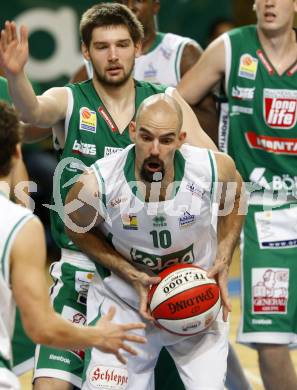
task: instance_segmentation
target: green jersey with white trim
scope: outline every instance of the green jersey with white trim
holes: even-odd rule
[[[280,76],[270,62],[258,38],[256,26],[246,26],[228,32],[224,36],[226,59],[226,88],[229,104],[229,128],[224,135],[224,139],[228,152],[233,158],[240,173],[245,181],[250,181],[258,184],[263,188],[269,191],[287,190],[297,193],[297,177],[295,160],[297,155],[297,62],[293,64]]]
[[[0,359],[8,368],[12,366],[12,354],[11,341],[15,324],[15,303],[10,284],[10,253],[16,235],[23,225],[34,216],[30,210],[15,204],[8,199],[1,193],[0,196],[0,213],[1,217],[0,234],[0,315]]]
[[[175,176],[174,181],[167,191],[170,196],[168,200],[160,202],[146,202],[142,200],[138,190],[138,186],[135,180],[135,149],[133,144],[119,154],[97,161],[92,167],[97,178],[99,187],[102,194],[101,211],[104,215],[105,221],[101,226],[104,235],[110,239],[116,250],[133,263],[136,267],[145,268],[156,273],[169,266],[178,263],[194,263],[206,269],[210,267],[215,259],[217,242],[216,237],[216,220],[213,216],[214,206],[213,195],[217,174],[216,162],[212,152],[185,144],[175,154],[174,164]],[[101,267],[96,267],[105,284],[123,299],[137,308],[138,297],[134,289],[114,274],[103,275]]]
[[[189,43],[199,46],[198,44],[192,39],[170,33],[166,33],[166,34],[158,32],[154,42],[148,52],[136,58],[134,72],[134,78],[137,80],[142,80],[160,84],[166,84],[175,87],[181,79],[180,72],[180,64],[184,48]]]
[[[86,81],[86,82],[68,85],[68,109],[65,121],[65,146],[58,145],[60,162],[55,173],[54,188],[53,194],[54,206],[51,211],[51,223],[53,236],[57,244],[62,248],[78,250],[66,234],[64,230],[64,202],[68,192],[78,176],[84,171],[85,167],[93,164],[97,159],[117,152],[121,150],[131,143],[128,126],[121,134],[116,125],[95,89],[91,80]],[[135,81],[136,92],[135,103],[135,113],[143,100],[148,97],[155,94],[165,92],[168,87],[154,85],[149,83]]]

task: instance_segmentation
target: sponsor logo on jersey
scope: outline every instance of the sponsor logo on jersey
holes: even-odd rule
[[[124,149],[122,148],[113,147],[105,146],[104,151],[104,157],[114,154],[121,152]]]
[[[278,191],[284,190],[290,193],[292,192],[296,193],[297,189],[297,176],[291,176],[288,174],[277,175],[273,175],[270,183],[265,177],[266,168],[259,167],[254,168],[249,177],[250,181],[258,184],[262,187],[269,190]]]
[[[58,361],[66,364],[70,365],[71,362],[70,359],[66,358],[62,356],[51,354],[50,353],[49,359],[52,360]]]
[[[117,131],[117,127],[116,126],[113,122],[111,118],[102,106],[101,105],[98,109],[98,111],[101,116],[107,124],[112,131],[112,132],[116,132]]]
[[[68,306],[64,306],[62,312],[62,317],[75,324],[84,326],[85,324],[86,326],[86,316],[82,313]],[[71,352],[81,359],[83,359],[85,354],[83,350],[75,349],[69,351]]]
[[[122,214],[121,216],[123,227],[123,229],[128,230],[138,230],[138,222],[137,217],[136,215],[126,214]]]
[[[126,197],[117,197],[113,199],[109,202],[109,207],[113,208],[117,208],[121,206],[120,205],[127,202],[128,200],[128,198]]]
[[[188,263],[192,264],[194,262],[193,243],[191,245],[184,249],[177,252],[172,253],[165,255],[155,255],[151,253],[147,253],[134,248],[132,248],[130,252],[131,260],[138,264],[144,265],[150,268],[151,270],[160,271],[172,265],[177,264]]]
[[[287,312],[289,277],[289,269],[285,268],[252,268],[252,291],[253,313],[256,314],[286,314]]]
[[[109,366],[97,365],[88,370],[87,376],[89,384],[94,388],[116,390],[125,390],[128,385],[128,372],[127,368],[123,367],[115,367]]]
[[[251,115],[253,114],[253,108],[240,106],[236,105],[232,106],[232,114],[239,114],[241,113]]]
[[[149,63],[148,67],[149,68],[144,71],[144,78],[146,81],[151,80],[155,80],[157,75],[157,69],[155,68],[154,67],[152,63]]]
[[[263,52],[259,49],[258,51],[257,49],[257,55],[264,66],[270,75],[272,75],[274,74],[274,70],[272,66],[271,66],[269,62],[266,58]]]
[[[75,154],[88,155],[95,156],[96,154],[96,145],[92,144],[85,143],[81,141],[75,140],[73,146],[72,152]]]
[[[81,304],[86,305],[86,303],[87,295],[90,283],[92,281],[94,274],[93,272],[80,271],[76,271],[75,274],[75,290],[77,291],[78,295],[77,302]]]
[[[187,182],[186,189],[189,191],[195,196],[196,196],[202,199],[205,192],[205,190],[196,184],[192,182],[188,183]]]
[[[169,60],[172,55],[173,51],[173,49],[167,48],[163,46],[162,47],[161,45],[160,50],[162,54],[165,59]]]
[[[269,89],[264,89],[263,94],[263,100],[264,118],[267,125],[272,128],[286,129],[290,129],[295,126],[296,122],[297,100],[297,90],[291,90]]]
[[[238,73],[239,77],[247,78],[248,79],[255,80],[256,78],[257,69],[258,65],[258,59],[257,59],[253,57],[249,54],[243,54],[240,58],[239,71]]]
[[[167,226],[166,217],[163,215],[158,215],[153,218],[153,226],[156,227],[163,227]]]
[[[229,107],[228,103],[221,103],[220,108],[219,132],[219,150],[223,151],[223,152],[227,153],[228,146],[228,142],[227,142],[229,134]]]
[[[195,216],[190,214],[188,211],[185,211],[181,217],[179,217],[179,226],[180,228],[184,228],[192,225],[195,221]]]
[[[96,112],[91,110],[90,109],[86,107],[82,107],[81,109],[80,107],[80,120],[79,129],[85,131],[96,133],[97,119]]]
[[[279,137],[265,136],[261,136],[253,132],[248,132],[244,134],[250,148],[264,150],[271,153],[289,155],[297,155],[297,138],[287,138]]]
[[[233,97],[240,100],[253,100],[254,98],[255,87],[253,88],[247,88],[236,86],[232,88],[232,97]]]

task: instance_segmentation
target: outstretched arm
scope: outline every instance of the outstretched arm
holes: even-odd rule
[[[31,218],[18,232],[13,245],[10,258],[11,280],[14,295],[17,304],[20,309],[22,321],[27,334],[34,342],[64,348],[80,348],[95,347],[101,349],[102,351],[115,354],[121,362],[126,362],[119,351],[120,348],[125,350],[132,354],[136,354],[135,350],[126,344],[125,340],[143,343],[146,340],[142,337],[127,333],[130,330],[139,329],[143,329],[144,325],[140,323],[124,324],[119,325],[111,322],[116,311],[113,307],[106,316],[101,318],[94,327],[79,327],[64,319],[54,311],[50,302],[48,295],[47,283],[45,275],[45,261],[46,257],[43,227],[37,218]]]
[[[236,170],[234,162],[228,155],[221,153],[215,153],[218,169],[218,201],[220,205],[218,223],[218,248],[215,262],[212,268],[209,272],[210,277],[217,275],[218,283],[220,287],[223,306],[223,320],[227,320],[228,314],[231,310],[231,305],[228,296],[228,275],[235,247],[239,240],[241,230],[244,219],[244,211],[242,207],[245,203],[245,196],[243,184],[241,177]]]
[[[196,104],[191,106],[197,117],[201,126],[217,145],[218,139],[218,114],[214,97],[212,92],[210,90],[209,93],[200,101]],[[180,65],[180,69],[181,79],[185,76],[190,69],[194,66],[201,57],[203,53],[203,51],[201,47],[192,43],[188,43],[185,47],[183,51]]]
[[[212,42],[204,52],[199,60],[184,76],[177,87],[178,91],[189,104],[194,105],[201,101],[223,77],[225,72],[225,50],[223,38],[221,37]]]
[[[37,97],[25,73],[24,68],[28,60],[29,53],[28,48],[28,31],[25,26],[21,26],[20,31],[20,36],[18,37],[15,23],[6,21],[5,28],[1,31],[0,54],[0,64],[8,81],[9,89],[13,102],[20,114],[22,121],[41,127],[50,127],[59,121],[65,118],[67,106],[67,92],[65,88],[53,88],[45,93],[41,96]]]

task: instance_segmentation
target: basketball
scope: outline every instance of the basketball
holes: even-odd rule
[[[165,269],[159,273],[161,280],[159,284],[155,285],[150,289],[148,297],[151,313],[159,326],[172,333],[180,335],[193,335],[202,331],[210,325],[216,318],[221,307],[220,290],[215,280],[207,277],[207,271],[191,264],[178,264]]]

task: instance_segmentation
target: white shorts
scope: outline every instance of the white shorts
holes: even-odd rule
[[[1,366],[0,371],[0,389],[3,390],[21,390],[20,384],[17,377],[16,376],[13,372],[6,368],[2,368]]]
[[[147,338],[148,342],[144,344],[132,344],[139,353],[136,357],[123,353],[128,360],[127,365],[121,364],[114,355],[104,353],[96,349],[92,349],[86,352],[85,363],[85,374],[83,380],[83,390],[107,389],[120,390],[154,390],[154,370],[161,348],[165,346],[175,362],[181,378],[187,390],[223,390],[227,365],[228,343],[228,336],[229,324],[222,321],[222,313],[220,312],[218,318],[207,331],[194,336],[176,336],[147,322],[146,330],[139,330],[134,332]],[[129,306],[113,293],[106,290],[103,286],[98,284],[98,274],[95,278],[89,289],[87,305],[87,320],[89,324],[94,323],[101,316],[106,314],[111,306],[117,307],[114,322],[122,323],[143,321],[137,311]]]

